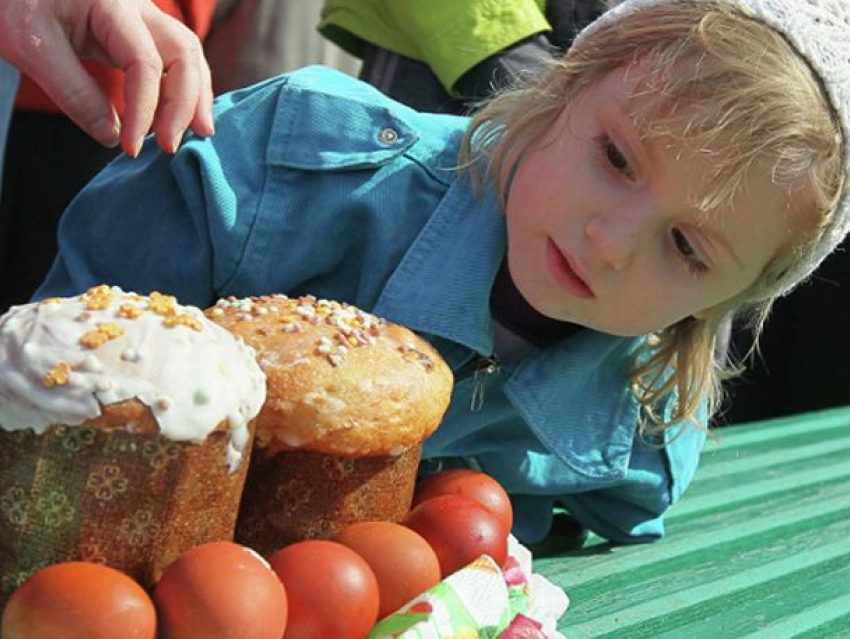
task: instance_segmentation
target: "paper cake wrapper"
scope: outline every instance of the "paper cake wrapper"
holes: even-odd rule
[[[248,546],[267,557],[283,546],[303,540],[329,538],[350,524],[363,521],[399,521],[410,511],[421,447],[416,445],[398,456],[381,456],[352,458],[307,451],[285,451],[269,456],[255,446],[246,483],[236,531],[236,541]]]
[[[127,573],[147,589],[157,581],[165,567],[184,551],[207,541],[232,540],[248,462],[247,455],[236,471],[230,474],[225,454],[231,437],[226,430],[215,431],[201,444],[175,442],[157,434],[134,434],[121,429],[108,431],[86,427],[53,426],[40,436],[29,430],[0,432],[0,593],[3,604],[14,589],[36,571],[51,564],[71,560],[83,560],[107,564]]]

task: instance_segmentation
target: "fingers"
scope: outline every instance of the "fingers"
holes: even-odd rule
[[[194,33],[178,21],[171,19],[147,0],[143,0],[144,8],[142,13],[163,65],[164,70],[160,87],[159,103],[154,119],[153,128],[158,144],[164,149],[173,153],[187,128],[202,136],[211,135],[214,131],[212,115],[213,92],[211,74],[199,40]]]
[[[58,53],[56,59],[48,65],[24,65],[22,70],[38,83],[47,94],[79,127],[104,146],[113,147],[118,144],[121,126],[117,112],[102,90],[80,63],[70,46],[63,40],[59,40],[54,48]]]
[[[200,135],[213,134],[212,109],[213,95],[209,69],[198,37],[177,20],[157,8],[150,0],[0,0],[0,55],[31,77],[72,120],[103,145],[114,146],[119,140],[126,153],[138,155],[144,136],[153,128],[158,143],[167,151],[174,151],[188,127]],[[80,64],[80,58],[92,56],[125,72],[125,109],[120,119],[106,95]]]
[[[160,99],[153,126],[158,144],[164,149],[171,151],[176,149],[184,132],[188,127],[201,136],[211,135],[214,131],[212,117],[213,94],[211,76],[200,45],[195,36],[181,25],[177,25],[193,38],[169,38],[158,29],[150,29],[164,63],[164,72],[160,89]]]
[[[209,70],[198,38],[186,27],[160,10],[149,0],[101,0],[93,5],[89,24],[99,46],[112,63],[125,71],[125,108],[121,125],[121,145],[127,153],[134,156],[138,154],[145,134],[153,128],[158,143],[165,151],[174,152],[186,129],[190,127],[201,136],[213,133],[212,115],[212,87]]]
[[[75,25],[62,22],[50,10],[46,2],[12,3],[5,6],[0,25],[0,54],[39,84],[51,99],[80,127],[105,146],[114,146],[118,143],[120,124],[114,108],[97,84],[83,67],[68,37]]]
[[[214,134],[215,129],[214,124],[213,111],[214,91],[211,70],[201,47],[200,53],[202,58],[201,71],[201,75],[202,89],[197,108],[191,127],[198,135],[207,136]]]
[[[35,80],[68,116],[93,137],[107,146],[113,146],[119,141],[126,152],[134,156],[139,152],[144,136],[153,128],[158,143],[167,151],[174,151],[186,129],[190,128],[200,135],[213,134],[212,107],[213,97],[210,73],[199,39],[184,25],[160,10],[149,0],[0,0],[0,55]],[[106,95],[80,64],[80,57],[92,56],[125,72],[125,110],[120,119]]]
[[[104,145],[113,146],[119,141],[126,152],[134,156],[138,154],[145,135],[153,129],[160,147],[172,153],[188,127],[201,136],[213,134],[212,107],[213,95],[210,71],[198,37],[184,25],[157,8],[151,0],[3,0],[0,4],[0,55],[32,78],[75,123]],[[80,64],[80,57],[91,55],[125,72],[125,110],[120,119],[106,95]]]

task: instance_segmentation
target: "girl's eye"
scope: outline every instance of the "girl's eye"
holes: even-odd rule
[[[700,260],[696,252],[682,231],[677,228],[672,228],[671,233],[676,250],[693,274],[699,274],[705,272],[708,268],[703,261]]]
[[[625,155],[608,135],[603,135],[600,140],[600,144],[604,157],[607,162],[614,170],[630,179],[634,179],[634,172],[627,157]]]

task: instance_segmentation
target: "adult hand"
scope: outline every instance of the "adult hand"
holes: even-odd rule
[[[153,129],[158,144],[166,151],[173,152],[188,127],[200,135],[213,134],[211,77],[199,40],[190,29],[155,6],[151,0],[3,0],[0,4],[0,55],[33,79],[70,118],[95,139],[108,146],[120,145],[129,155],[138,155],[144,135]],[[92,58],[125,71],[125,111],[120,117],[104,93],[79,62],[83,58]]]

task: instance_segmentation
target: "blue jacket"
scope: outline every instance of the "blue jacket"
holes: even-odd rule
[[[0,175],[2,175],[5,153],[5,148],[9,125],[14,105],[15,96],[19,82],[19,74],[18,70],[0,58]]]
[[[433,341],[455,371],[494,350],[488,295],[505,252],[505,222],[494,192],[478,199],[454,169],[457,149],[468,121],[461,117],[417,113],[388,99],[372,87],[330,69],[308,68],[219,98],[215,137],[188,137],[174,157],[148,143],[139,159],[122,157],[110,164],[72,203],[60,224],[60,255],[37,297],[74,294],[103,281],[142,293],[157,289],[203,308],[226,295],[305,294],[347,301],[416,330]],[[459,377],[445,421],[424,447],[425,458],[466,456],[500,480],[513,497],[517,523],[513,532],[523,541],[537,541],[547,534],[556,500],[591,530],[613,540],[639,541],[662,535],[661,514],[679,497],[693,476],[704,435],[691,425],[666,432],[665,441],[647,442],[636,433],[640,409],[629,390],[628,367],[641,339],[614,337],[585,329],[484,379],[484,399],[479,411],[470,408],[475,376]]]

